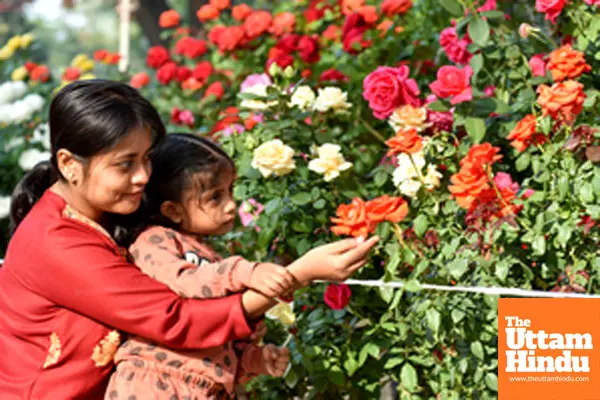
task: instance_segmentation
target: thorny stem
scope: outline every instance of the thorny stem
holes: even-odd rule
[[[380,133],[376,130],[365,120],[361,117],[359,117],[359,120],[375,138],[385,144],[386,141],[382,134]]]

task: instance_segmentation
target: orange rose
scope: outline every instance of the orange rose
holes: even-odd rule
[[[219,38],[218,48],[222,51],[232,51],[242,44],[244,40],[244,29],[240,26],[231,26],[225,28],[223,32]]]
[[[162,28],[172,28],[180,24],[180,17],[179,13],[175,10],[167,10],[162,13],[159,18],[159,26]]]
[[[412,6],[412,0],[384,0],[382,4],[381,9],[382,13],[391,18],[397,15],[403,14],[407,12]]]
[[[469,209],[470,207],[480,194],[490,187],[488,183],[488,175],[481,169],[467,169],[463,168],[457,173],[451,176],[450,178],[452,185],[449,186],[449,190],[461,208]]]
[[[387,195],[383,195],[366,203],[367,217],[374,223],[378,223],[384,221],[388,221],[396,223],[400,222],[405,218],[409,211],[407,202],[401,197],[391,197]]]
[[[219,15],[219,10],[210,4],[205,4],[198,10],[196,14],[198,19],[202,22],[204,22],[216,19]]]
[[[375,225],[368,219],[365,202],[358,198],[354,198],[351,204],[343,204],[339,206],[336,212],[337,218],[331,218],[331,222],[338,224],[330,229],[331,231],[338,236],[347,235],[358,237],[365,237],[374,231]]]
[[[237,5],[232,8],[232,16],[235,20],[240,21],[242,21],[252,13],[252,8],[246,4],[239,4],[241,5]]]
[[[272,22],[272,18],[271,14],[267,11],[255,11],[246,18],[244,22],[243,27],[247,37],[250,39],[256,38],[268,30]]]
[[[556,81],[562,81],[569,78],[575,78],[586,72],[591,71],[591,66],[586,63],[584,53],[573,49],[570,45],[566,45],[557,49],[550,53],[547,68],[551,71],[553,79]]]
[[[384,19],[382,22],[377,25],[376,29],[381,32],[380,35],[380,37],[385,37],[389,29],[393,24],[393,21],[389,19]]]
[[[385,142],[390,149],[387,154],[388,156],[392,156],[399,153],[416,153],[422,149],[422,138],[418,134],[416,129],[412,128],[408,128],[406,129],[401,129],[397,132],[396,136],[390,139]]]
[[[209,3],[211,5],[220,11],[226,9],[230,6],[230,0],[210,0]]]
[[[375,6],[361,6],[357,11],[363,18],[367,24],[373,24],[377,21],[379,17]]]
[[[342,0],[342,11],[344,15],[348,16],[359,10],[364,4],[365,0]]]
[[[103,62],[106,64],[111,65],[115,65],[119,63],[120,58],[120,54],[116,53],[108,53],[106,57],[104,58]]]
[[[485,170],[485,166],[490,166],[497,161],[501,159],[504,156],[497,154],[500,152],[500,148],[492,146],[490,143],[483,143],[481,144],[472,146],[467,154],[460,162],[462,169],[478,169]]]
[[[542,134],[536,134],[536,119],[534,115],[530,114],[519,121],[507,137],[507,139],[511,141],[511,145],[520,152],[524,151],[531,143],[540,144],[546,141],[546,137]]]
[[[556,83],[549,87],[546,85],[540,85],[537,91],[539,95],[537,101],[542,106],[544,116],[549,115],[556,120],[561,120],[569,124],[573,123],[576,117],[582,110],[583,103],[586,97],[583,84],[572,80]]]
[[[292,32],[294,28],[295,22],[295,15],[290,12],[284,12],[275,16],[272,25],[269,29],[269,32],[276,36],[280,36],[286,33]]]
[[[150,79],[149,75],[145,72],[139,72],[132,77],[130,81],[130,86],[131,86],[138,89],[146,86],[150,83]]]
[[[184,90],[188,90],[195,91],[199,89],[203,86],[203,82],[198,80],[195,77],[191,77],[187,79],[181,84],[181,88]]]

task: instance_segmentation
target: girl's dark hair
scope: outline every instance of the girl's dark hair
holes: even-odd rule
[[[214,142],[209,139],[192,134],[176,133],[167,134],[166,141],[151,154],[152,174],[145,190],[144,199],[140,208],[132,217],[130,225],[119,233],[117,239],[120,245],[128,247],[143,230],[152,225],[158,225],[174,229],[179,227],[169,219],[162,215],[160,208],[164,201],[183,202],[183,194],[191,188],[198,188],[198,198],[204,192],[214,187],[218,184],[224,173],[231,173],[235,171],[235,165],[232,159]]]
[[[140,127],[151,129],[153,148],[165,138],[165,128],[157,112],[150,102],[141,96],[137,90],[126,84],[107,80],[85,80],[74,82],[64,87],[53,99],[50,108],[50,120],[51,158],[49,162],[40,163],[19,182],[12,195],[10,222],[13,232],[34,204],[57,179],[64,179],[58,169],[56,155],[59,149],[66,149],[84,162],[91,157],[102,152],[108,151],[120,143],[133,129]]]

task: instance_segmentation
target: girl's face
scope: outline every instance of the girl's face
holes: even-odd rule
[[[74,189],[83,203],[89,205],[88,216],[96,220],[105,212],[117,214],[130,214],[137,210],[140,204],[145,186],[149,179],[151,168],[149,157],[152,141],[149,129],[143,128],[136,128],[116,146],[107,152],[99,154],[90,158],[84,170],[84,177]]]
[[[233,186],[235,178],[235,174],[229,172],[222,175],[220,182],[216,186],[204,191],[198,198],[198,192],[196,187],[187,191],[183,197],[183,206],[186,214],[180,226],[184,231],[197,235],[222,235],[230,231],[233,227],[236,216],[236,205],[233,199]]]

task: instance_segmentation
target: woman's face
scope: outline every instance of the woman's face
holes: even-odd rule
[[[135,211],[139,207],[144,189],[151,173],[151,166],[149,157],[152,141],[149,129],[141,127],[135,129],[115,147],[108,151],[94,156],[89,159],[85,170],[85,176],[81,183],[76,189],[79,195],[89,206],[91,213],[90,217],[97,218],[105,212],[117,214],[129,214]]]

